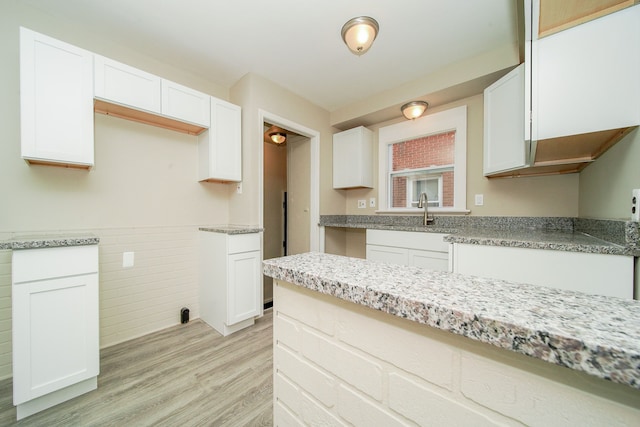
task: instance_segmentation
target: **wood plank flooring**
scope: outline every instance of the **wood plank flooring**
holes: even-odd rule
[[[98,389],[17,422],[15,408],[12,403],[12,379],[0,381],[0,426],[249,426],[271,426],[273,417],[272,366],[272,311],[270,310],[252,326],[227,337],[223,337],[199,319],[101,350],[101,372],[98,378]]]

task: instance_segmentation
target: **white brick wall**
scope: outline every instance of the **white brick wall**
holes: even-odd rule
[[[12,376],[12,359],[11,330],[12,326],[11,319],[11,256],[12,252],[9,250],[0,250],[0,380]]]
[[[72,231],[76,233],[89,232],[99,237],[100,336],[100,348],[106,347],[180,323],[179,311],[183,307],[189,307],[191,319],[199,317],[197,257],[197,225],[168,227],[144,227]],[[12,376],[11,353],[11,251],[0,251],[0,380]],[[135,252],[135,265],[131,268],[122,268],[122,254],[125,250]],[[40,234],[26,232],[21,234]]]
[[[276,280],[274,292],[274,417],[276,426],[325,425],[385,426],[405,425],[436,426],[459,425],[551,425],[556,426],[593,425],[622,426],[640,425],[640,391],[464,338],[317,293]]]

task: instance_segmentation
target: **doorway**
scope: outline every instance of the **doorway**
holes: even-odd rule
[[[267,259],[311,251],[320,251],[319,202],[319,133],[265,112],[261,111],[260,118],[261,128],[264,138],[262,146],[261,201],[262,210],[259,224],[264,228],[263,241],[263,258]],[[272,299],[272,278],[264,277],[264,300],[266,308]],[[268,130],[274,128],[286,135],[286,142],[279,144],[271,143]]]

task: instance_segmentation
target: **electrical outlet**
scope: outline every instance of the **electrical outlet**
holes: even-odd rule
[[[369,200],[369,207],[374,208],[376,207],[376,199],[375,197],[371,197]]]
[[[366,208],[366,200],[362,199],[360,200],[358,200],[358,207],[359,209],[363,209]]]
[[[475,197],[475,205],[478,206],[483,206],[484,201],[483,198],[483,194],[476,194]]]
[[[238,182],[236,188],[236,193],[238,194],[242,194],[242,182]]]
[[[640,189],[633,189],[632,192],[631,217],[632,221],[640,221]]]

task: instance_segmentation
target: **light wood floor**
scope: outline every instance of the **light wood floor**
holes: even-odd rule
[[[0,426],[235,426],[272,426],[272,313],[270,309],[253,326],[224,338],[203,322],[197,320],[101,350],[101,372],[98,378],[98,389],[82,396],[16,422],[16,411],[12,404],[12,380],[0,381]]]

